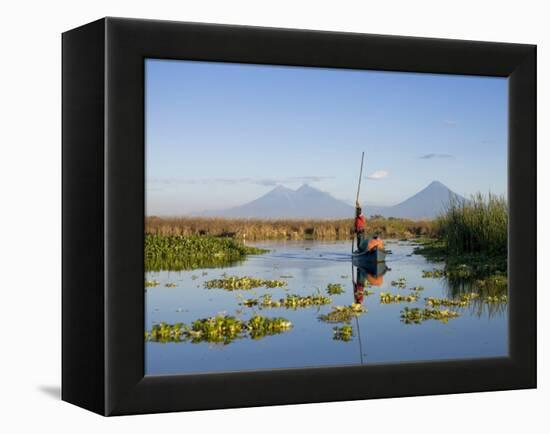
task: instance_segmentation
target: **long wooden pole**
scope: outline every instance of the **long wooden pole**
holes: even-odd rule
[[[359,198],[360,188],[361,184],[363,167],[364,157],[364,150],[362,153],[361,161],[360,172],[358,182],[358,186],[356,198],[356,206],[357,206]],[[351,247],[352,253],[353,255],[354,247],[354,238],[352,238],[352,243]]]
[[[359,176],[357,193],[356,200],[356,204],[358,203],[360,190],[361,183],[362,177],[363,166],[364,158],[364,152],[362,152],[361,164],[360,168],[360,172]]]

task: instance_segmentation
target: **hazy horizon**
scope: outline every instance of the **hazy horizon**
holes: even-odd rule
[[[366,154],[361,200],[364,204],[382,206],[394,205],[417,193],[433,181],[438,181],[465,198],[479,191],[507,195],[507,80],[503,78],[385,72],[186,61],[148,60],[146,67],[146,215],[187,215],[201,211],[226,209],[252,201],[280,185],[294,190],[305,183],[348,203],[354,203],[361,152]]]

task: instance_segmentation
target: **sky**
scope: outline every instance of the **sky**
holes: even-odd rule
[[[436,179],[465,197],[477,192],[507,195],[507,144],[508,84],[506,78],[323,68],[252,65],[233,63],[145,59],[146,215],[186,215],[207,210],[225,209],[254,200],[280,184],[294,189],[305,183],[350,203],[355,201],[361,154],[366,152],[360,203],[374,205],[394,205],[416,193]]]

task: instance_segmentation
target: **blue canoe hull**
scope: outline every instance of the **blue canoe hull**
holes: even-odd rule
[[[357,266],[361,266],[364,264],[376,264],[385,262],[386,256],[386,252],[381,249],[375,249],[368,252],[357,252],[357,251],[352,254],[352,259],[353,263]]]

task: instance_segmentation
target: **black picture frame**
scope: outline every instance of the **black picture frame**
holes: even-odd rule
[[[113,415],[347,400],[516,389],[536,387],[536,46],[530,45],[265,28],[113,18],[105,18],[62,34],[63,178],[62,399],[103,415]],[[330,367],[189,375],[144,376],[144,248],[144,58],[180,59],[246,63],[509,77],[509,89],[509,357],[501,358],[421,362],[363,366]]]

